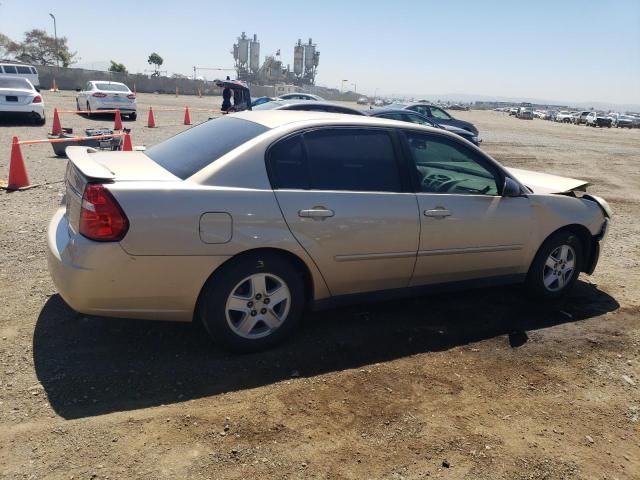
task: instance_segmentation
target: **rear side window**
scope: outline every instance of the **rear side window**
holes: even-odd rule
[[[36,69],[37,68],[31,67],[29,67],[31,71],[32,74],[36,74],[37,75],[38,73]]]
[[[165,141],[152,147],[145,152],[148,157],[176,176],[184,180],[212,163],[230,151],[267,131],[267,127],[256,123],[232,117],[221,117],[201,124],[172,137]]]
[[[17,73],[22,74],[31,74],[30,68],[26,66],[17,66]]]
[[[15,66],[9,65],[4,65],[4,72],[8,74],[17,74],[17,70]]]
[[[344,129],[326,129],[313,131],[282,141],[270,149],[269,158],[269,168],[274,188],[353,191],[401,192],[402,186],[391,138],[386,130]]]
[[[304,148],[301,135],[297,135],[279,142],[269,150],[270,170],[273,184],[282,189],[310,189],[310,183],[308,165],[304,152]]]

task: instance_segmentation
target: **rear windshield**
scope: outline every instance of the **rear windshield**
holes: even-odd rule
[[[96,87],[98,90],[107,91],[129,92],[129,88],[127,86],[119,84],[107,83],[96,83]]]
[[[28,89],[32,91],[32,86],[26,79],[19,77],[0,77],[0,88]]]
[[[161,166],[183,180],[191,176],[235,148],[267,131],[267,127],[256,123],[232,117],[221,117],[201,124],[185,131],[149,149],[144,153]]]

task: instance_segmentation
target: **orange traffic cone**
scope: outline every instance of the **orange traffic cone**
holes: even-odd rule
[[[190,113],[189,110],[188,106],[185,106],[184,121],[184,125],[191,125]]]
[[[147,127],[150,128],[155,128],[155,121],[153,111],[151,106],[149,109],[148,118],[148,122]]]
[[[122,121],[121,116],[120,110],[117,109],[115,113],[114,130],[118,131],[123,129]]]
[[[15,135],[12,141],[12,145],[9,170],[8,189],[13,190],[29,186],[29,181],[18,139]]]
[[[132,143],[131,138],[129,133],[125,133],[124,138],[123,146],[122,151],[132,151]]]
[[[52,130],[51,134],[54,135],[58,135],[62,134],[62,129],[57,108],[55,108],[54,111]]]

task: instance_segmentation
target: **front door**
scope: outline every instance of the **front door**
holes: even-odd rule
[[[408,286],[415,263],[419,237],[420,221],[415,195],[401,176],[393,139],[387,130],[343,127],[314,130],[285,139],[273,146],[268,153],[268,168],[275,194],[288,226],[295,238],[314,260],[334,296]]]
[[[405,131],[406,145],[410,153],[411,167],[415,168],[421,223],[421,238],[412,285],[418,285],[476,279],[526,273],[526,260],[529,256],[531,234],[534,221],[529,199],[525,197],[504,197],[500,195],[504,179],[498,167],[479,153],[457,141],[443,135]]]

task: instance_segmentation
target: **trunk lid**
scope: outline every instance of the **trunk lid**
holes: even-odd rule
[[[527,170],[514,168],[507,168],[508,171],[521,183],[529,188],[535,193],[543,194],[564,193],[572,191],[586,191],[586,187],[590,184],[587,181]]]
[[[0,88],[0,105],[26,105],[31,103],[36,94],[31,91],[22,89]]]
[[[70,227],[77,233],[84,190],[87,183],[108,183],[139,181],[158,182],[182,181],[181,180],[157,164],[143,153],[134,151],[130,152],[101,152],[88,147],[73,146],[66,149],[68,161],[65,177],[66,191],[65,195],[66,213]]]

